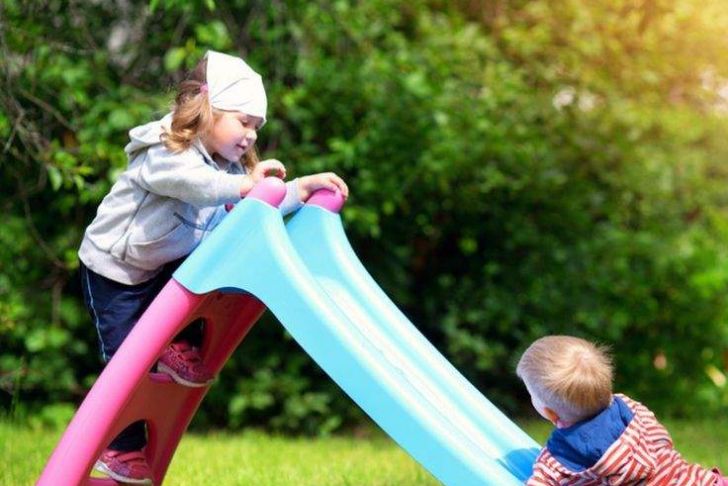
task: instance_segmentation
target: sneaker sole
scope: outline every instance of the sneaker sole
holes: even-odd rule
[[[119,475],[111,470],[106,464],[100,461],[97,461],[94,466],[95,470],[104,474],[108,476],[114,480],[120,483],[130,484],[134,484],[153,485],[152,480],[148,478],[146,479],[135,479]]]
[[[185,386],[194,388],[205,387],[209,385],[214,381],[212,379],[206,382],[193,382],[185,379],[178,375],[174,370],[163,363],[159,362],[157,367],[157,371],[168,375],[177,383]]]

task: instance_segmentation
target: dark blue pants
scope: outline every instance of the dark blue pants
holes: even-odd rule
[[[149,281],[134,285],[126,285],[99,275],[80,263],[81,281],[84,301],[96,328],[100,346],[101,357],[105,364],[111,359],[140,317],[158,294],[184,259],[184,258],[166,264],[161,272]],[[145,423],[139,420],[127,427],[109,445],[110,449],[126,451],[138,450],[146,445]],[[175,339],[185,339],[194,344],[201,344],[201,329],[197,326],[190,326]]]

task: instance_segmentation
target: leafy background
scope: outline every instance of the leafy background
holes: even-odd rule
[[[528,400],[513,371],[520,352],[536,337],[559,332],[583,336],[612,346],[617,367],[616,389],[632,394],[665,416],[715,415],[727,406],[728,338],[726,290],[728,286],[728,136],[728,12],[722,0],[581,0],[335,1],[331,0],[91,2],[1,0],[0,7],[0,385],[0,408],[39,423],[65,423],[96,377],[100,366],[93,328],[79,297],[76,251],[84,229],[126,161],[123,151],[129,129],[167,113],[175,85],[209,48],[237,53],[263,74],[269,97],[269,122],[258,138],[261,153],[284,161],[293,176],[327,169],[343,175],[353,192],[342,215],[352,244],[375,278],[436,346],[488,397],[511,414],[529,414]],[[265,316],[234,355],[196,417],[195,427],[259,428],[316,435],[362,424],[366,418],[269,316]]]

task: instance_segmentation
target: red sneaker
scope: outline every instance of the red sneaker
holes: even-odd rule
[[[209,385],[213,381],[214,375],[203,365],[201,357],[197,348],[189,345],[186,341],[172,343],[164,350],[159,360],[157,368],[159,372],[169,374],[175,382],[190,387],[201,387]]]
[[[139,450],[135,451],[117,451],[109,449],[105,449],[95,464],[94,469],[107,475],[119,483],[136,484],[152,485],[152,473],[145,456],[143,452]]]

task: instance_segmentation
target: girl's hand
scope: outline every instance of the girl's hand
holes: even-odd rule
[[[240,190],[240,194],[241,198],[245,197],[252,188],[259,182],[268,176],[275,176],[284,179],[286,176],[285,166],[279,161],[275,159],[268,159],[257,163],[251,172],[244,178],[244,182]]]
[[[279,160],[273,159],[267,159],[257,163],[253,169],[250,175],[255,183],[259,182],[266,177],[271,176],[275,176],[285,180],[286,174],[286,170],[284,165]]]
[[[297,180],[299,195],[301,202],[306,202],[313,192],[319,189],[327,189],[333,192],[339,191],[346,200],[348,197],[348,188],[344,181],[337,175],[331,172],[327,172],[300,177]]]

